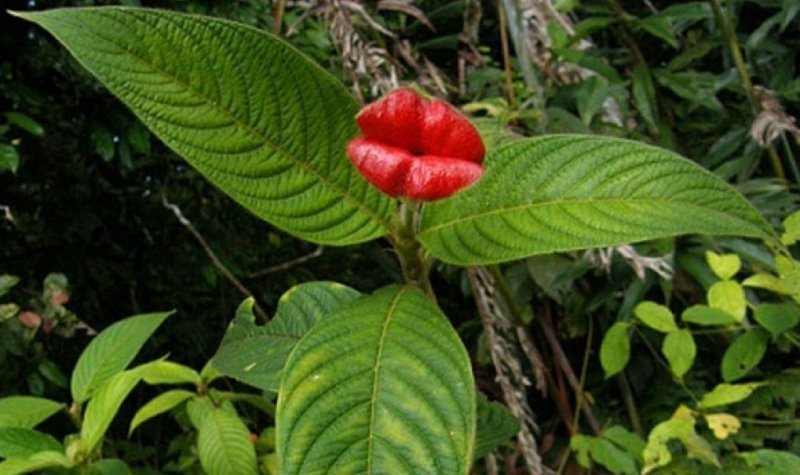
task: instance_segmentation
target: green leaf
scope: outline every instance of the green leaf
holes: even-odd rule
[[[291,351],[303,335],[318,321],[359,296],[358,292],[346,286],[332,282],[312,282],[295,286],[284,294],[279,301],[275,316],[267,325],[260,327],[255,325],[255,317],[247,309],[247,302],[243,303],[227,331],[220,348],[211,363],[223,374],[237,379],[260,389],[277,392],[280,380],[280,374]]]
[[[726,311],[702,305],[695,305],[683,311],[681,318],[682,321],[704,326],[724,326],[739,323],[735,317]]]
[[[198,430],[197,443],[197,448],[203,470],[210,475],[226,475],[230,474],[245,475],[257,473],[255,448],[249,437],[249,430],[235,412],[224,407],[216,407],[206,398],[195,398],[188,402],[190,414],[194,414],[192,420]]]
[[[147,371],[148,363],[128,370],[117,373],[105,382],[96,392],[87,405],[80,434],[82,450],[84,454],[90,453],[103,437],[124,400],[141,380],[143,375]]]
[[[638,304],[634,310],[634,315],[641,321],[651,328],[664,333],[673,332],[679,330],[676,325],[674,316],[670,310],[665,306],[648,301],[645,301]]]
[[[758,365],[766,352],[769,338],[769,333],[761,328],[754,328],[738,337],[728,348],[723,355],[721,366],[721,371],[723,379],[727,382],[734,381],[745,376]]]
[[[65,405],[48,399],[30,396],[9,396],[11,397],[0,398],[0,427],[9,427],[32,428],[62,409]]]
[[[800,238],[800,211],[796,211],[783,220],[784,233],[781,236],[781,242],[786,246],[794,245]]]
[[[126,368],[134,358],[146,341],[161,324],[172,312],[163,312],[135,316],[116,322],[104,330],[94,338],[80,356],[73,371],[71,383],[71,390],[73,398],[76,402],[84,402],[113,376]]]
[[[770,449],[761,449],[756,451],[746,452],[741,452],[736,454],[746,460],[749,467],[762,469],[757,473],[767,475],[788,474],[795,473],[800,465],[800,456],[789,452]]]
[[[482,394],[478,392],[477,403],[477,421],[476,425],[477,429],[474,456],[474,460],[479,460],[489,453],[502,443],[506,442],[520,431],[520,425],[518,420],[513,415],[506,406],[497,402],[491,402]]]
[[[20,279],[12,275],[4,274],[0,276],[0,298],[6,294],[18,283]]]
[[[663,342],[662,351],[669,364],[671,371],[678,379],[682,379],[683,375],[692,367],[696,354],[696,346],[690,330],[683,329],[666,334]]]
[[[504,262],[532,255],[621,244],[689,233],[736,235],[775,239],[773,231],[756,209],[729,185],[697,165],[670,152],[640,143],[612,138],[572,135],[550,135],[511,143],[490,152],[485,163],[486,171],[477,184],[451,198],[425,205],[419,240],[437,257],[451,264],[474,265]]]
[[[277,447],[282,475],[322,473],[466,474],[472,461],[476,412],[474,384],[468,354],[450,323],[437,307],[420,291],[410,287],[392,286],[357,300],[317,323],[298,344],[287,362],[281,383],[276,419]]]
[[[652,71],[655,79],[663,86],[669,89],[678,96],[683,98],[697,105],[718,113],[724,113],[725,109],[721,103],[716,97],[716,79],[713,74],[706,72],[687,71],[681,72],[671,72],[665,69],[656,69]]]
[[[138,426],[150,419],[171,410],[196,394],[186,390],[170,390],[154,398],[137,410],[130,424],[129,434],[133,432]]]
[[[671,462],[672,456],[668,444],[673,439],[679,440],[685,448],[689,457],[697,459],[704,463],[720,467],[719,461],[708,442],[696,433],[694,428],[695,420],[691,410],[681,405],[669,420],[657,424],[649,433],[646,447],[643,453],[644,461],[644,467],[641,473],[646,474],[657,468],[667,465]]]
[[[192,368],[170,361],[160,360],[148,364],[147,371],[142,374],[143,380],[148,384],[154,385],[157,384],[199,384],[201,380],[200,375]]]
[[[738,283],[734,281],[721,281],[713,284],[709,289],[707,293],[708,305],[712,308],[718,309],[726,312],[735,318],[737,322],[742,322],[745,317],[747,307],[745,295],[743,287]]]
[[[63,453],[55,451],[43,451],[34,454],[26,458],[10,458],[4,461],[0,462],[0,473],[4,475],[15,475],[36,472],[46,469],[59,467],[68,468],[74,466],[74,462],[67,458]]]
[[[642,454],[645,448],[646,444],[638,435],[620,426],[613,426],[603,430],[602,437],[621,447],[634,456],[639,462],[643,461],[641,453]]]
[[[36,121],[27,115],[19,112],[6,112],[5,115],[9,122],[15,125],[29,133],[35,136],[42,136],[44,133],[44,128]]]
[[[632,94],[637,108],[647,123],[652,128],[657,128],[656,118],[657,112],[657,105],[655,93],[655,88],[649,70],[643,66],[638,64],[633,68],[632,77]]]
[[[47,451],[64,451],[63,447],[56,439],[49,435],[31,429],[16,427],[2,427],[0,430],[0,458],[27,458],[38,452]]]
[[[7,170],[11,171],[12,173],[16,173],[19,165],[19,156],[16,148],[11,145],[3,143],[0,143],[0,172]]]
[[[633,455],[622,450],[609,441],[603,438],[587,436],[577,434],[572,437],[570,441],[570,449],[576,452],[576,457],[581,465],[587,468],[591,468],[590,458],[604,467],[611,473],[636,474],[638,473]]]
[[[630,344],[628,334],[630,324],[626,322],[617,322],[609,328],[602,341],[600,351],[600,358],[601,364],[605,372],[606,379],[622,371],[627,364],[630,358]]]
[[[741,269],[741,258],[736,254],[729,254],[719,255],[709,250],[706,253],[706,259],[711,269],[720,279],[725,280],[731,279]]]
[[[707,393],[703,396],[698,404],[698,408],[705,409],[722,406],[735,403],[743,400],[750,396],[754,390],[765,384],[763,383],[731,384],[723,383],[718,385],[711,391]]]
[[[678,48],[679,44],[677,39],[674,34],[668,20],[660,15],[652,15],[648,17],[637,21],[636,24],[645,31],[658,38],[663,40],[674,48]]]
[[[757,306],[754,312],[754,319],[774,337],[776,337],[785,332],[795,327],[800,321],[800,309],[795,304],[791,303],[774,304],[772,303],[762,303]]]
[[[112,458],[107,458],[91,463],[88,467],[88,475],[133,475],[132,471],[126,462],[120,459]]]
[[[14,13],[47,29],[158,137],[228,195],[261,218],[294,235],[313,242],[340,245],[362,242],[384,235],[394,202],[369,185],[345,157],[346,144],[358,133],[354,119],[359,106],[340,82],[284,41],[254,28],[219,19],[163,11],[132,8],[72,8],[33,13]]]

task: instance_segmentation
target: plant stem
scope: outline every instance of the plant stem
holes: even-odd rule
[[[751,111],[755,117],[759,108],[759,104],[753,90],[753,83],[746,65],[737,36],[730,17],[723,10],[718,0],[709,0],[717,22],[720,26],[731,53],[731,55],[745,90],[746,94],[751,105]],[[773,145],[768,145],[766,148],[774,172],[784,186],[788,187],[788,182],[786,178],[786,174],[778,154]]]
[[[507,22],[505,11],[502,2],[498,2],[497,6],[500,34],[502,55],[503,59],[504,71],[506,86],[506,92],[508,99],[510,108],[513,110],[516,106],[516,100],[513,87],[513,75],[511,65],[509,47],[508,41]]]
[[[416,238],[420,223],[422,203],[402,200],[393,220],[393,229],[390,233],[389,238],[397,254],[406,283],[415,286],[427,294],[435,304],[436,300],[429,278],[431,260],[424,249]]]
[[[628,380],[623,371],[617,375],[616,379],[621,392],[628,416],[635,433],[641,437],[645,437],[645,431],[640,418],[635,399]]]

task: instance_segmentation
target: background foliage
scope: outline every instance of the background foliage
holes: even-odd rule
[[[246,213],[164,147],[42,31],[2,13],[0,23],[0,115],[0,274],[18,277],[0,281],[0,396],[22,394],[69,400],[69,376],[93,334],[125,316],[164,309],[177,310],[154,335],[139,358],[150,360],[164,355],[199,371],[214,353],[237,304],[248,294],[255,296],[258,311],[274,312],[280,295],[292,285],[309,280],[337,280],[365,293],[399,278],[399,269],[384,243],[321,250],[294,239]],[[395,81],[411,81],[470,110],[489,143],[514,140],[515,136],[559,132],[589,132],[651,142],[688,157],[727,180],[750,199],[775,228],[798,206],[797,135],[793,119],[800,103],[798,7],[791,1],[670,2],[560,1],[524,6],[468,0],[364,3],[324,2],[285,5],[280,34],[348,84],[358,101],[367,101],[390,89]],[[690,237],[607,250],[537,257],[492,269],[500,292],[540,359],[510,354],[521,361],[536,432],[536,449],[545,465],[578,473],[585,467],[622,473],[665,465],[664,474],[711,469],[716,464],[729,471],[780,460],[772,451],[797,454],[797,389],[796,280],[792,260],[745,239]],[[111,454],[136,467],[187,472],[208,466],[191,451],[207,437],[208,408],[198,396],[173,418],[159,417],[127,437],[133,412],[160,392],[146,385],[135,391],[105,439]],[[452,316],[470,350],[479,388],[494,400],[504,400],[492,362],[492,340],[474,309],[467,274],[440,264],[434,279],[445,313]],[[39,2],[6,1],[4,7],[17,10],[118,3],[160,7],[224,17],[274,31],[280,8],[267,1]],[[721,384],[759,383],[727,410],[742,427],[733,431],[731,419],[709,419],[709,394]],[[477,473],[523,473],[524,446],[510,441],[476,465]],[[238,415],[258,438],[259,456],[270,455],[269,412],[241,406]],[[685,312],[697,306],[726,307],[741,296],[739,307],[724,309],[742,318],[704,327]],[[54,435],[70,431],[68,417],[54,417],[41,426]],[[210,412],[214,416],[241,430],[225,411]],[[732,271],[713,259],[735,259]],[[243,390],[236,383],[221,381],[226,390]],[[668,308],[653,311],[643,301]]]

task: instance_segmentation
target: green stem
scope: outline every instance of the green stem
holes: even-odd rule
[[[420,223],[422,203],[402,200],[393,221],[393,228],[389,238],[397,254],[406,283],[417,287],[427,294],[432,301],[437,302],[429,278],[431,263],[431,258],[416,238]]]
[[[754,93],[752,80],[746,65],[737,36],[730,17],[725,13],[720,5],[718,0],[709,0],[717,22],[722,30],[724,36],[727,42],[735,65],[745,90],[746,94],[751,105],[751,109],[754,116],[756,115],[759,108],[759,103]],[[775,174],[784,185],[788,187],[788,183],[784,169],[779,156],[773,146],[769,144],[766,148]]]

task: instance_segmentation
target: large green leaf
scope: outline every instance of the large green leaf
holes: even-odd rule
[[[756,209],[729,185],[697,165],[670,152],[637,142],[613,138],[571,135],[551,135],[512,143],[494,150],[487,158],[485,174],[476,185],[450,199],[425,206],[420,240],[435,256],[449,263],[467,265],[497,263],[538,254],[614,245],[690,233],[748,236],[762,238],[774,238],[772,230]]]
[[[10,397],[0,398],[0,427],[11,427],[32,428],[62,409],[64,405],[55,401],[43,398],[31,396],[8,396]]]
[[[275,316],[267,325],[259,326],[255,325],[255,318],[251,311],[252,301],[246,300],[240,307],[224,338],[220,348],[211,363],[223,374],[234,378],[263,390],[277,392],[280,380],[280,375],[289,354],[300,339],[312,326],[318,320],[325,317],[335,310],[357,298],[361,294],[346,286],[332,282],[312,282],[298,285],[289,290],[280,298]]]
[[[341,245],[365,241],[384,235],[393,202],[369,185],[344,156],[347,142],[357,134],[354,117],[359,107],[340,82],[285,42],[257,29],[223,20],[156,10],[129,8],[72,8],[33,13],[15,13],[47,29],[90,71],[117,96],[160,138],[218,187],[256,215],[294,235],[314,242]]]
[[[188,410],[192,421],[198,430],[197,443],[198,454],[204,471],[210,475],[254,475],[258,473],[256,467],[256,455],[254,445],[249,437],[249,431],[235,411],[228,407],[216,407],[206,398],[198,397],[188,402]]]
[[[173,312],[163,312],[134,316],[114,323],[96,336],[79,357],[72,375],[71,384],[71,390],[73,398],[76,402],[82,402],[88,399],[113,376],[126,368],[134,358],[146,341],[161,324]]]
[[[444,315],[424,294],[414,288],[392,286],[357,300],[317,323],[298,344],[289,358],[281,381],[276,420],[276,441],[282,475],[342,474],[349,473],[436,474],[448,475],[466,474],[472,459],[476,412],[475,392],[468,356],[458,336]]]

